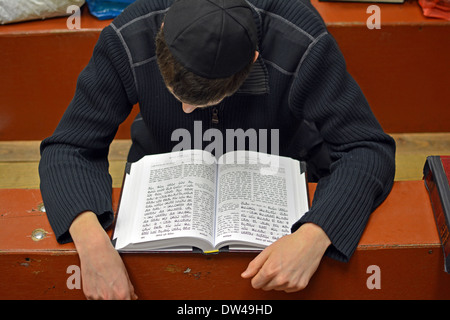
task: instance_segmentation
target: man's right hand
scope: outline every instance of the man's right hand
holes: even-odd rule
[[[95,214],[90,211],[85,211],[78,216],[73,222],[69,230],[79,255],[81,267],[83,291],[87,299],[126,299],[131,300],[137,299],[133,286],[130,280],[124,264],[118,252],[114,249],[108,236],[99,222]]]

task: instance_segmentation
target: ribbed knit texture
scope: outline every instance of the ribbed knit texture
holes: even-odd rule
[[[74,98],[52,136],[44,140],[41,146],[42,159],[40,163],[41,189],[49,220],[59,243],[71,241],[68,230],[74,218],[84,210],[95,211],[104,227],[110,226],[113,218],[111,202],[111,179],[108,173],[107,152],[119,125],[129,114],[133,105],[139,102],[141,114],[132,127],[133,148],[129,158],[134,161],[147,153],[170,152],[179,141],[171,141],[171,133],[182,127],[194,134],[194,121],[201,121],[203,132],[210,128],[224,129],[280,129],[280,155],[297,156],[299,151],[291,149],[299,137],[294,134],[303,119],[315,123],[331,153],[333,162],[330,175],[319,181],[311,210],[292,227],[293,232],[304,223],[311,222],[321,226],[333,242],[326,254],[341,261],[348,261],[356,248],[371,212],[385,199],[393,184],[395,145],[393,139],[384,133],[371,111],[359,87],[347,72],[344,60],[334,40],[327,32],[321,18],[299,1],[287,0],[272,1],[258,0],[251,1],[259,34],[260,65],[239,92],[223,101],[219,106],[219,125],[211,124],[212,108],[198,109],[190,114],[183,113],[180,103],[169,93],[162,80],[154,56],[154,36],[171,1],[142,1],[138,0],[102,32],[89,64],[80,75]],[[210,142],[203,141],[201,146],[191,146],[205,148]]]

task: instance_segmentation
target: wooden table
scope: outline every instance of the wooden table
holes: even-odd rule
[[[142,299],[356,299],[450,299],[450,275],[444,272],[443,255],[429,199],[423,181],[402,181],[395,183],[390,196],[372,215],[356,251],[349,263],[341,263],[325,257],[307,288],[301,292],[289,294],[283,292],[254,290],[249,281],[241,278],[240,274],[256,254],[224,253],[209,255],[187,253],[181,254],[122,254],[125,263],[138,295]],[[0,196],[0,299],[84,299],[82,289],[68,289],[67,280],[73,273],[67,273],[69,266],[79,266],[79,260],[73,244],[58,245],[45,215],[41,210],[42,200],[38,189],[1,189]],[[42,239],[33,239],[33,231],[38,229],[46,231]],[[375,288],[369,289],[372,279],[378,274],[380,289]],[[114,188],[113,202],[116,207],[120,189]],[[312,184],[310,190],[312,195],[316,186]],[[379,273],[373,273],[377,266]]]

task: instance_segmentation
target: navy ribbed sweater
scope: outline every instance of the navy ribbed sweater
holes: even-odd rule
[[[72,240],[68,230],[74,218],[80,213],[87,210],[94,211],[105,228],[111,225],[113,218],[111,199],[112,188],[107,159],[109,147],[119,126],[127,117],[134,106],[139,105],[140,113],[132,127],[133,145],[129,160],[135,160],[147,153],[170,152],[179,141],[171,141],[171,135],[176,129],[184,128],[193,133],[194,121],[201,121],[203,132],[209,128],[226,129],[279,129],[280,144],[279,154],[295,157],[302,152],[294,150],[303,136],[297,134],[302,121],[314,123],[330,152],[332,162],[331,173],[319,181],[311,209],[292,227],[293,231],[305,222],[312,222],[322,227],[332,242],[326,254],[338,260],[347,261],[354,252],[371,213],[387,197],[393,182],[395,145],[393,139],[385,134],[371,111],[359,87],[347,72],[345,62],[336,43],[315,11],[297,0],[250,0],[259,36],[258,50],[260,54],[249,77],[237,93],[227,98],[215,108],[197,109],[188,115],[183,112],[180,104],[165,87],[156,63],[154,41],[155,35],[172,0],[139,0],[131,5],[102,32],[89,63],[79,76],[74,97],[52,136],[42,141],[40,166],[41,190],[48,217],[57,239],[61,244]],[[219,123],[211,122],[213,112],[218,113]]]

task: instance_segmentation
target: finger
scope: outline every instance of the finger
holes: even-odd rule
[[[273,278],[260,288],[261,289],[265,291],[275,290],[276,291],[281,291],[290,292],[291,288],[293,291],[297,291],[289,286],[289,283],[281,283],[275,278]]]
[[[241,275],[241,277],[246,278],[250,278],[257,274],[257,273],[264,264],[268,257],[268,254],[266,249],[265,249],[252,260],[247,267],[247,268]]]
[[[306,288],[308,284],[308,279],[302,277],[297,280],[293,280],[293,279],[285,281],[280,281],[280,279],[276,278],[273,279],[262,288],[262,289],[266,291],[270,290],[281,291],[285,291],[286,293],[290,293],[300,291]]]
[[[254,288],[259,289],[266,291],[272,290],[281,291],[288,289],[290,284],[289,275],[285,273],[277,267],[270,265],[270,262],[267,262],[259,272],[253,279],[252,284]]]
[[[251,282],[253,288],[258,289],[262,289],[268,286],[268,285],[271,281],[273,276],[265,271],[264,267],[264,265],[252,279]]]
[[[137,293],[136,295],[134,287],[130,279],[129,275],[127,271],[125,271],[128,283],[129,293],[129,298],[132,300],[137,300],[138,298]]]
[[[130,294],[131,300],[137,300],[138,298],[138,297],[134,290],[134,287],[131,282],[129,282],[130,290]]]

